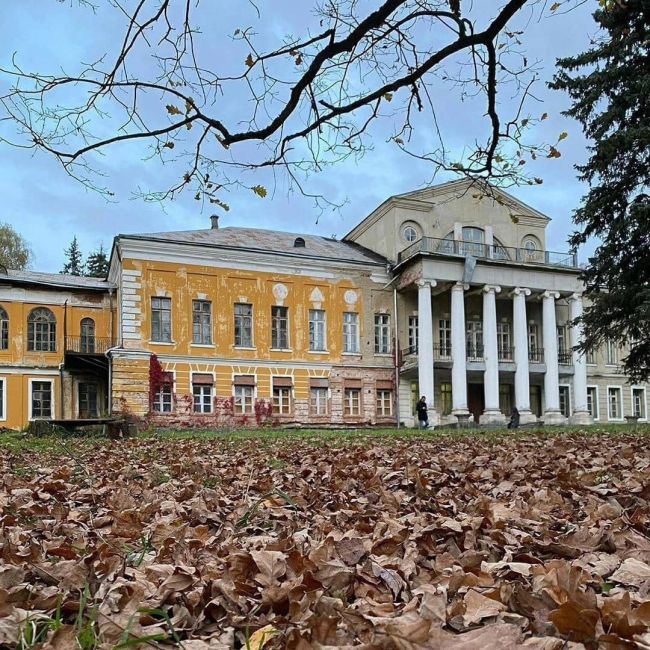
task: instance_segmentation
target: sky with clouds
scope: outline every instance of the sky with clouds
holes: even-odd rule
[[[143,161],[139,152],[127,147],[112,147],[100,161],[116,197],[110,202],[71,179],[52,156],[0,143],[0,194],[2,198],[0,221],[7,221],[28,240],[34,254],[32,269],[57,272],[63,264],[63,250],[75,234],[84,253],[102,244],[109,248],[116,233],[149,232],[208,227],[212,206],[200,206],[190,192],[164,205],[133,198],[133,189],[154,186],[169,173],[156,159]],[[287,182],[280,177],[276,185],[269,184],[270,194],[263,200],[246,189],[225,196],[232,209],[220,219],[223,225],[270,228],[341,237],[387,197],[422,187],[431,179],[432,167],[405,155],[389,139],[394,125],[383,123],[376,126],[372,149],[360,160],[350,159],[306,180],[307,188],[345,204],[339,210],[317,213],[310,200],[297,193],[287,194]],[[543,178],[544,184],[507,190],[552,218],[547,231],[547,246],[553,250],[567,250],[566,240],[572,229],[571,214],[587,189],[576,179],[573,165],[584,161],[588,153],[578,125],[559,114],[569,105],[566,95],[547,89],[544,82],[552,77],[556,58],[584,51],[596,30],[590,13],[596,8],[596,0],[588,0],[569,13],[523,12],[513,26],[523,30],[522,41],[529,59],[539,61],[540,81],[535,88],[531,111],[550,115],[531,132],[531,140],[555,142],[559,133],[567,130],[569,137],[561,143],[561,159],[541,158],[530,164],[529,175]],[[72,72],[82,61],[96,60],[122,38],[125,19],[104,0],[96,0],[98,7],[96,14],[69,0],[25,0],[4,4],[0,12],[0,67],[9,67],[13,55],[23,68],[45,73]],[[267,43],[280,42],[285,34],[304,33],[304,23],[312,19],[310,10],[313,0],[259,0],[260,20],[244,0],[222,0],[214,17],[202,27],[204,34],[213,28],[218,35],[231,34],[233,27],[247,20]],[[463,148],[472,130],[472,115],[444,96],[438,102],[443,119],[446,145]],[[229,61],[231,40],[224,38],[213,53],[217,60]],[[13,137],[10,124],[0,122],[0,136]],[[454,177],[441,172],[435,182],[450,180]],[[0,77],[0,93],[7,91],[7,79]],[[501,102],[516,101],[503,94]],[[589,248],[579,254],[585,261]]]

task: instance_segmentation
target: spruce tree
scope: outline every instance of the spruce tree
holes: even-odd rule
[[[82,253],[78,245],[76,236],[75,235],[70,245],[64,252],[67,260],[64,265],[61,273],[66,274],[79,276],[83,274],[84,267]]]
[[[559,70],[550,87],[567,91],[573,103],[566,114],[578,120],[591,141],[587,163],[577,166],[579,178],[590,186],[573,218],[579,230],[572,235],[570,242],[575,247],[594,237],[600,242],[582,274],[588,299],[582,320],[585,336],[582,351],[594,349],[609,339],[629,346],[630,352],[623,361],[626,373],[636,382],[650,378],[650,55],[650,2],[646,0],[600,0],[600,7],[593,15],[601,31],[588,50],[579,55],[558,60]]]
[[[109,268],[109,261],[107,255],[101,243],[99,249],[89,254],[86,263],[86,275],[90,277],[103,278],[107,276]]]

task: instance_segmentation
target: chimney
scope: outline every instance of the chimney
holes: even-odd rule
[[[219,227],[219,215],[211,215],[210,219],[211,223],[211,229],[218,229]]]

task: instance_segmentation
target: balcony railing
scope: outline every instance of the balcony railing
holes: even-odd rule
[[[506,247],[498,244],[489,245],[483,243],[461,240],[443,239],[428,237],[424,237],[410,245],[398,254],[398,264],[420,253],[444,255],[472,256],[476,258],[493,260],[571,268],[578,268],[577,257],[576,253],[566,253],[543,250],[531,250],[523,248]]]
[[[470,362],[480,362],[484,360],[484,345],[478,345],[466,344],[466,360]],[[433,345],[434,360],[439,361],[452,361],[452,350],[451,345]],[[500,347],[498,350],[498,360],[501,362],[514,362],[514,347]],[[534,363],[539,364],[544,363],[544,353],[542,348],[530,348],[528,352],[528,357],[529,363]],[[558,355],[558,360],[560,364],[567,365],[572,365],[572,356],[570,352],[563,352]],[[402,349],[402,356],[405,357],[418,354],[418,346],[414,345]]]
[[[498,360],[502,362],[512,362],[514,359],[514,347],[500,347],[498,350]]]
[[[573,365],[573,357],[572,352],[560,351],[558,354],[558,363],[561,365],[569,365],[567,366]]]
[[[452,351],[451,344],[445,344],[441,345],[434,345],[434,360],[443,361],[451,361],[452,357]]]
[[[115,345],[112,339],[108,338],[83,336],[66,336],[65,341],[65,351],[78,354],[99,355],[103,355],[107,350]]]
[[[529,363],[534,363],[539,364],[544,363],[544,355],[543,348],[529,348],[528,355]]]
[[[466,344],[466,357],[467,361],[473,362],[484,361],[484,346],[480,345]]]

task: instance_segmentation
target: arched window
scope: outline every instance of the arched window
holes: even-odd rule
[[[0,350],[8,350],[8,336],[9,322],[8,315],[5,309],[0,306]]]
[[[462,227],[462,241],[458,242],[454,242],[454,231],[448,233],[440,243],[438,248],[439,252],[452,253],[457,253],[481,258],[490,257],[494,259],[505,260],[510,259],[507,249],[503,245],[495,236],[493,240],[492,252],[488,250],[489,247],[485,245],[485,234],[483,229],[475,227]]]
[[[28,351],[52,352],[56,351],[56,319],[53,313],[47,308],[36,308],[29,314],[28,321],[28,340],[27,345]]]
[[[82,318],[80,325],[81,336],[80,339],[80,351],[83,353],[95,353],[95,321],[91,318]]]

